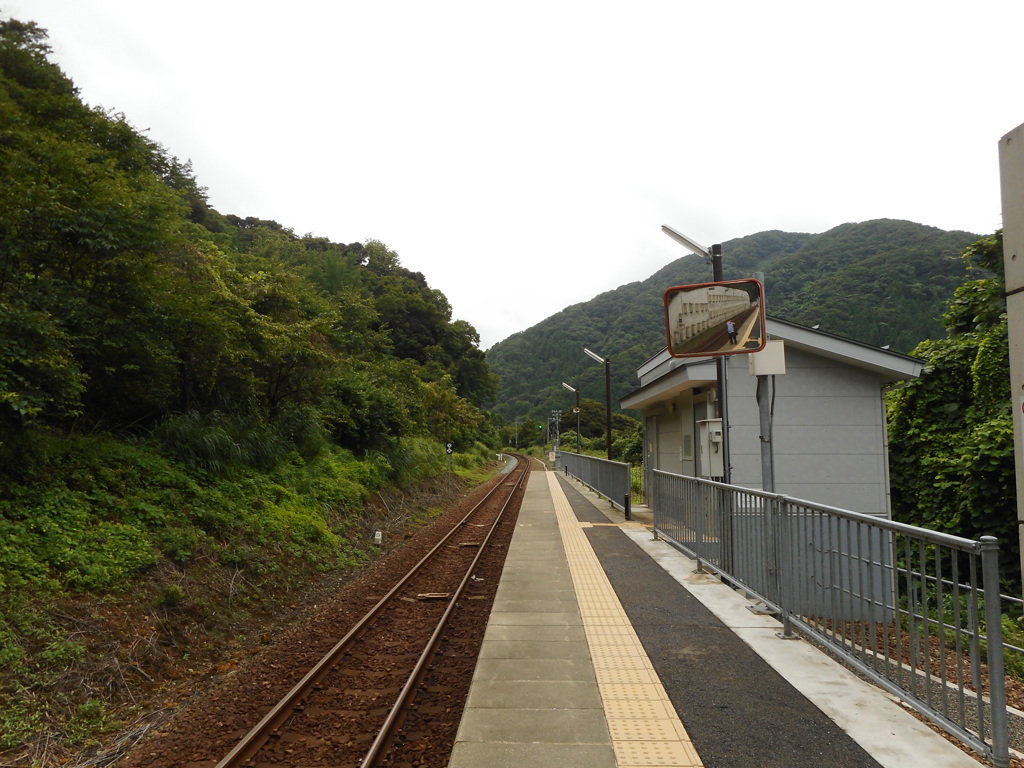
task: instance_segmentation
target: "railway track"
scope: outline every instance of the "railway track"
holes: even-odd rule
[[[519,497],[530,467],[522,458],[517,467],[465,515],[391,590],[384,594],[348,632],[310,667],[218,763],[215,768],[236,768],[240,766],[359,766],[363,768],[386,765],[392,745],[407,746],[401,731],[416,703],[437,692],[424,689],[424,682],[444,638],[445,629],[460,606],[472,602],[478,567],[505,513]],[[212,762],[190,760],[191,764],[214,765]]]

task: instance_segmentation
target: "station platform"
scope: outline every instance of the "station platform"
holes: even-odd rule
[[[635,507],[631,520],[580,484],[557,472],[535,471],[531,474],[448,768],[624,768],[661,766],[676,768],[819,768],[822,764],[840,768],[978,768],[981,763],[923,724],[884,692],[860,680],[806,641],[778,638],[779,622],[749,610],[750,600],[709,574],[695,574],[695,562],[653,536],[650,511]]]

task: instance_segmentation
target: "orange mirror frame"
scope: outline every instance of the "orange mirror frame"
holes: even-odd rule
[[[746,279],[670,287],[664,295],[666,334],[669,354],[675,358],[710,357],[758,352],[765,347],[767,340],[765,329],[764,290],[761,282],[754,279]]]

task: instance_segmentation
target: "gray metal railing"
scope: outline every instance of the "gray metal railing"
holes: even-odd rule
[[[631,473],[629,464],[611,461],[591,456],[561,451],[556,456],[555,469],[566,473],[576,478],[599,494],[605,497],[616,507],[624,512],[628,520],[630,516],[631,492]]]
[[[846,663],[903,700],[1001,768],[1009,767],[1008,727],[1000,602],[997,540],[989,536],[975,541],[793,498],[653,470],[647,503],[654,511],[655,534],[705,565],[763,602],[782,621],[782,637],[791,637],[794,629],[840,657]]]

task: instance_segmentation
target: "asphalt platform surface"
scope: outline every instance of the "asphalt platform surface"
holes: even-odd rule
[[[578,520],[595,524],[586,534],[706,768],[876,768],[880,764],[834,722],[783,678],[616,526],[607,526],[608,518],[562,476],[558,479]]]

